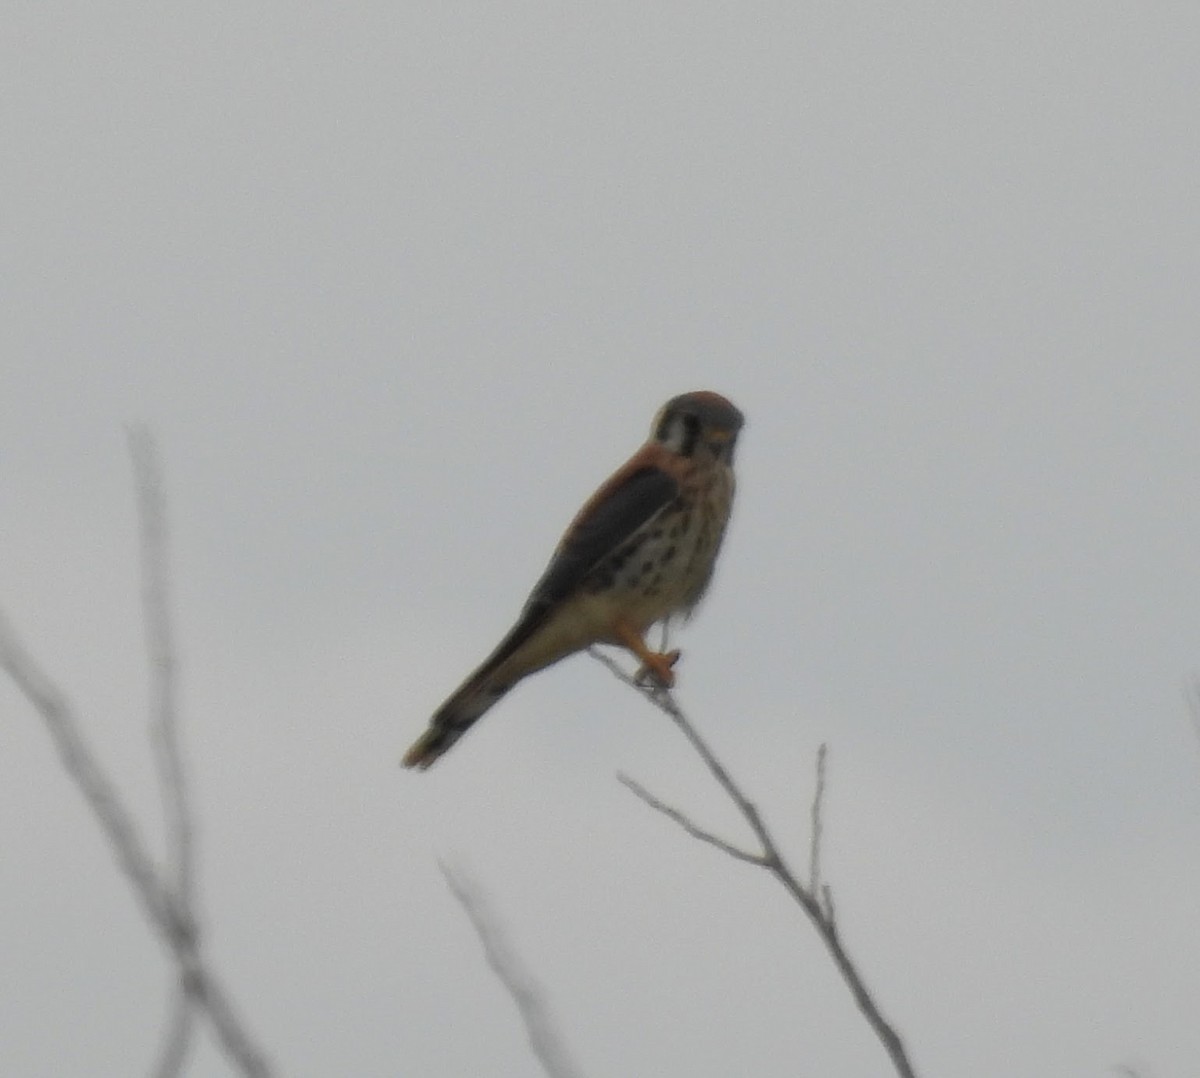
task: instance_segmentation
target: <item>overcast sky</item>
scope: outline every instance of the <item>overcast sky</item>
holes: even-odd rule
[[[521,685],[429,774],[401,772],[397,759],[432,711],[509,626],[574,509],[639,443],[664,399],[700,387],[725,393],[746,412],[735,517],[710,598],[680,637],[679,698],[802,861],[816,747],[831,744],[825,856],[846,940],[925,1078],[1100,1078],[1127,1064],[1147,1078],[1195,1078],[1200,1060],[1200,748],[1181,690],[1200,665],[1200,14],[1190,7],[1114,4],[412,4],[10,4],[0,45],[3,211],[0,227],[0,604],[69,694],[156,844],[162,837],[148,747],[135,525],[124,424],[142,419],[158,433],[167,472],[187,745],[201,817],[204,915],[212,957],[282,1075],[524,1078],[537,1072],[515,1016],[436,869],[439,856],[472,872],[540,981],[587,1077],[884,1076],[890,1070],[812,932],[769,879],[672,829],[615,782],[620,768],[730,838],[744,833],[671,724],[589,659],[575,658]],[[8,682],[0,688],[0,1071],[7,1078],[118,1078],[145,1073],[159,1037],[171,974],[38,720]],[[230,1073],[207,1040],[188,1073],[199,1078]]]

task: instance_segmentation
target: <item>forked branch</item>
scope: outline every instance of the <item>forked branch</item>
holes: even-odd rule
[[[742,849],[697,825],[681,811],[661,801],[628,776],[618,775],[620,781],[652,808],[666,816],[691,835],[737,859],[766,869],[787,891],[813,924],[864,1018],[881,1043],[900,1078],[917,1078],[899,1034],[884,1016],[840,937],[831,888],[821,882],[822,805],[826,787],[826,747],[822,745],[817,758],[816,790],[811,811],[812,831],[810,839],[808,883],[803,882],[787,861],[755,804],[748,798],[687,717],[669,691],[633,679],[613,659],[594,648],[589,653],[671,719],[744,818],[758,844],[758,851]]]
[[[170,1011],[169,1024],[154,1073],[159,1078],[172,1078],[181,1072],[186,1059],[195,1012],[205,1013],[227,1058],[246,1078],[270,1078],[273,1070],[202,954],[194,913],[194,832],[187,794],[186,776],[178,736],[174,653],[166,590],[167,576],[165,517],[154,443],[141,431],[130,435],[143,552],[142,575],[147,641],[151,670],[151,732],[167,818],[170,871],[162,870],[149,851],[120,791],[101,765],[84,734],[77,715],[59,687],[24,646],[0,610],[0,665],[43,721],[66,772],[78,788],[106,838],[147,919],[173,958],[179,987]]]

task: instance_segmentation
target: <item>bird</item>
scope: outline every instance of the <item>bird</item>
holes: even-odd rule
[[[514,625],[489,656],[434,713],[427,728],[402,757],[402,767],[425,770],[435,763],[473,725],[522,679],[596,643],[623,646],[640,661],[639,681],[649,678],[665,689],[673,687],[679,651],[655,652],[644,639],[651,626],[677,615],[690,616],[707,589],[730,516],[735,487],[733,456],[744,415],[726,398],[712,391],[693,391],[673,397],[656,412],[648,439],[584,504],[566,530]]]

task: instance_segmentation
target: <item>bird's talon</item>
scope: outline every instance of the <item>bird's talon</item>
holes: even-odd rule
[[[679,660],[681,652],[677,649],[665,653],[651,653],[635,675],[634,679],[637,684],[644,685],[653,682],[659,687],[669,689],[673,687],[675,680],[672,668]]]

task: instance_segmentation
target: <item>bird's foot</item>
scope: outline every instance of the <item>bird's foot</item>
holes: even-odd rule
[[[681,656],[681,652],[677,649],[662,653],[648,651],[641,656],[643,663],[634,676],[635,684],[644,685],[652,682],[665,689],[671,689],[675,682],[675,676],[672,669]]]

